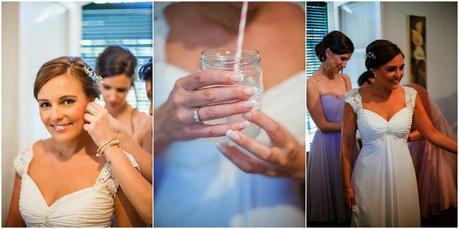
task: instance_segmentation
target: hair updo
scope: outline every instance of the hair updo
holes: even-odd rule
[[[367,46],[366,51],[366,56],[365,65],[368,70],[380,67],[390,61],[396,56],[400,54],[404,57],[403,53],[399,48],[398,46],[391,42],[387,40],[381,40],[383,39],[374,41]]]
[[[319,59],[320,63],[326,60],[326,57],[325,52],[328,47],[333,53],[340,55],[343,54],[353,53],[354,49],[354,47],[352,41],[343,33],[339,31],[332,31],[322,38],[322,39],[315,47],[315,51],[316,55]]]
[[[150,80],[151,82],[152,78],[152,59],[149,59],[149,61],[140,67],[139,72],[139,76],[140,80],[145,81]]]
[[[40,68],[36,76],[34,87],[34,97],[38,100],[37,96],[42,87],[49,81],[52,79],[62,75],[67,74],[80,82],[84,93],[88,98],[93,99],[98,98],[100,93],[98,89],[97,83],[95,79],[88,75],[87,70],[92,71],[90,67],[79,57],[63,56],[51,60],[43,64]]]
[[[137,59],[128,49],[121,46],[115,45],[111,45],[104,49],[104,51],[97,57],[96,64],[96,72],[103,78],[109,77],[117,75],[124,74],[131,80],[132,86],[134,82],[134,75],[135,69],[137,65]]]

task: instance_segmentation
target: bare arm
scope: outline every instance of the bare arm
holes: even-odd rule
[[[126,154],[122,151],[120,147],[112,146],[105,149],[104,153],[106,160],[110,162],[113,173],[120,185],[122,190],[126,195],[132,205],[140,216],[146,223],[151,224],[152,218],[152,185],[133,167]],[[83,127],[90,135],[98,147],[112,139],[116,135],[113,130],[108,112],[99,105],[91,101],[88,105],[94,112],[84,114],[84,118],[87,122]],[[149,160],[151,162],[151,154]]]
[[[457,154],[457,142],[454,140],[447,137],[437,130],[433,125],[424,108],[421,100],[419,96],[416,96],[415,108],[414,115],[414,124],[416,129],[426,138],[431,142],[436,145],[452,153]]]
[[[151,116],[148,116],[144,123],[144,127],[142,135],[141,144],[141,145],[144,150],[150,154],[152,154],[152,125]]]
[[[116,137],[120,140],[121,146],[124,150],[134,156],[135,159],[139,165],[142,176],[146,178],[151,184],[152,180],[152,154],[147,151],[134,141],[134,140],[130,135],[126,133],[123,128],[121,128],[115,132]],[[150,143],[151,145],[151,140]]]
[[[351,106],[346,102],[344,109],[344,113],[342,129],[341,144],[341,160],[343,179],[346,190],[345,196],[349,207],[352,207],[355,203],[355,199],[353,189],[351,182],[352,169],[353,151],[355,147],[356,137],[356,115]]]
[[[126,197],[129,201],[129,207],[134,208],[143,221],[148,224],[152,224],[152,185],[144,179],[132,165],[126,155],[117,147],[109,147],[105,152],[106,158],[110,162],[112,166],[112,170],[119,183],[122,189],[117,192],[122,192],[122,197]]]
[[[9,227],[25,227],[26,225],[22,218],[20,214],[19,207],[19,197],[21,186],[21,179],[16,173],[15,177],[13,191],[8,214],[6,226]]]
[[[337,122],[330,122],[326,119],[321,102],[320,101],[320,97],[318,89],[312,80],[314,79],[307,79],[307,107],[312,119],[321,132],[336,132],[341,130],[341,123]]]
[[[410,142],[413,141],[415,141],[423,139],[423,137],[419,131],[417,130],[415,130],[411,132],[410,133],[407,140]]]
[[[140,218],[136,213],[133,208],[129,201],[125,195],[122,190],[118,190],[117,194],[115,198],[115,214],[117,222],[117,226],[120,227],[143,227],[147,226]],[[148,225],[151,225],[151,222],[149,222]]]
[[[416,90],[420,98],[424,108],[429,118],[432,120],[432,116],[430,107],[431,107],[430,105],[428,93],[423,87],[417,84],[411,83],[410,83],[406,85]]]

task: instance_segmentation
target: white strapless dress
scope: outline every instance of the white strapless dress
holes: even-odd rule
[[[112,173],[110,164],[106,163],[102,169],[94,185],[66,195],[57,200],[49,207],[36,184],[28,174],[29,165],[33,157],[32,145],[18,154],[13,163],[17,173],[21,178],[21,187],[19,199],[19,208],[21,216],[28,227],[110,227],[112,222],[112,217],[114,214],[114,200],[119,185]],[[134,158],[130,154],[126,154],[134,168],[139,169],[138,165]]]
[[[405,99],[406,107],[397,112],[390,120],[386,120],[376,113],[362,107],[361,98],[357,88],[347,94],[345,99],[353,108],[357,116],[357,124],[361,137],[363,145],[354,166],[351,181],[354,189],[356,201],[353,211],[352,226],[420,226],[420,215],[416,176],[407,143],[407,137],[411,129],[413,112],[415,107],[416,91],[408,87],[403,87],[405,91]]]

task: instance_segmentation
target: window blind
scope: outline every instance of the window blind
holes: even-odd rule
[[[306,77],[310,77],[320,66],[320,62],[315,55],[315,45],[320,42],[322,38],[328,33],[328,25],[327,2],[306,2]],[[306,118],[306,132],[307,136],[306,149],[307,153],[310,149],[310,145],[317,128],[307,111]]]

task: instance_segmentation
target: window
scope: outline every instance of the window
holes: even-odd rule
[[[320,62],[315,55],[315,45],[320,42],[322,38],[328,33],[328,24],[327,3],[323,2],[306,2],[306,9],[307,7],[306,16],[306,77],[310,77],[320,66]],[[310,149],[310,145],[317,128],[307,111],[306,118],[306,132],[307,136],[306,149],[307,153]]]
[[[349,75],[353,87],[358,88],[357,79],[366,70],[365,65],[365,50],[367,45],[380,37],[380,28],[379,24],[380,18],[380,3],[376,2],[347,2],[349,3],[344,3],[338,6],[337,10],[339,18],[339,22],[340,30],[348,36],[352,41],[354,45],[354,52],[351,59],[348,62],[346,67],[343,72]]]
[[[81,46],[81,55],[91,67],[95,67],[95,62],[97,57],[104,49],[107,45],[121,45],[128,48],[137,58],[138,66],[135,72],[137,77],[139,67],[148,61],[152,56],[152,2],[148,3],[110,3],[100,4],[92,3],[83,6],[82,15],[83,24]],[[140,111],[148,113],[149,107],[149,101],[146,95],[144,82],[136,81],[133,88],[129,93],[127,99],[128,103]]]

